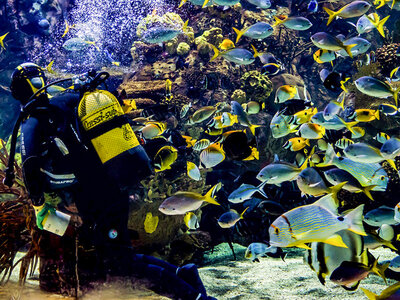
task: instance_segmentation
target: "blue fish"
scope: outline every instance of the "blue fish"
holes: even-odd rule
[[[318,11],[318,1],[316,0],[310,0],[309,4],[308,5],[308,11],[312,12],[314,13]]]

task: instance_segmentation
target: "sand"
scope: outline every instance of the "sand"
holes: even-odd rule
[[[328,281],[325,286],[321,285],[316,275],[303,261],[303,249],[286,249],[288,253],[284,263],[281,259],[261,258],[259,263],[249,261],[244,258],[245,247],[234,244],[237,261],[233,260],[232,252],[227,244],[221,244],[212,251],[206,252],[204,258],[204,265],[199,267],[200,275],[207,289],[209,295],[222,300],[249,299],[253,300],[262,299],[343,299],[368,299],[360,289],[354,292],[349,292],[338,286]],[[159,296],[148,290],[132,288],[129,283],[118,282],[111,284],[102,284],[97,290],[78,298],[84,300],[132,300],[136,299],[151,300],[159,300],[168,298]],[[13,274],[11,282],[0,288],[0,299],[15,300],[35,300],[76,299],[69,297],[65,297],[40,291],[37,280],[28,280],[25,286],[21,289],[16,283],[18,272]],[[374,275],[371,275],[362,282],[361,286],[379,294],[386,286],[382,279]],[[375,257],[379,257],[379,261],[387,260],[394,258],[396,254],[387,249],[380,249],[371,251]],[[396,282],[389,280],[389,285]]]
[[[354,292],[349,292],[329,281],[323,286],[319,281],[315,273],[303,261],[303,254],[305,250],[291,248],[286,250],[288,254],[284,262],[280,259],[268,258],[261,258],[259,263],[244,259],[245,246],[234,245],[237,261],[233,260],[232,252],[226,244],[221,244],[215,250],[213,254],[209,253],[205,256],[207,264],[200,268],[200,273],[210,295],[219,299],[253,299],[364,299],[368,299],[360,289]],[[360,286],[379,294],[386,286],[382,278],[371,275],[363,281]],[[376,257],[380,256],[379,261],[388,260],[397,256],[388,249],[381,248],[370,252]],[[392,280],[388,280],[389,285],[396,282]]]

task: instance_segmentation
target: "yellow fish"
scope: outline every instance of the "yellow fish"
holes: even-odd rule
[[[385,36],[383,26],[390,16],[387,16],[381,20],[380,21],[380,17],[377,13],[373,13],[369,16],[370,15],[366,15],[366,17],[371,23],[378,31],[381,35],[381,36],[385,38]],[[372,18],[370,17],[371,15],[372,17]]]
[[[148,212],[146,215],[144,223],[144,228],[146,232],[146,233],[150,234],[156,231],[158,225],[159,219],[159,217],[157,216],[153,216],[151,212]]]
[[[126,113],[127,113],[134,109],[137,109],[135,100],[133,99],[125,99],[124,101],[123,99],[123,104],[122,108],[125,114]]]
[[[145,138],[147,139],[151,139],[157,136],[162,134],[165,130],[166,129],[166,125],[164,123],[158,122],[146,122],[145,127],[141,128],[140,130]]]
[[[363,137],[365,134],[365,129],[361,127],[352,127],[353,131],[351,137],[353,139],[355,139]]]
[[[6,49],[4,43],[5,36],[6,37],[9,33],[10,32],[5,33],[4,35],[0,36],[0,43],[1,49],[2,47],[5,51]]]
[[[192,212],[187,212],[184,217],[184,222],[188,229],[191,230],[195,230],[199,228],[199,224],[197,216]]]
[[[54,63],[54,60],[53,60],[45,67],[48,73],[49,72],[51,74],[55,74],[55,72],[52,68]]]
[[[76,25],[75,24],[71,26],[69,25],[67,21],[65,21],[65,29],[63,35],[62,34],[61,38],[64,38],[70,30],[70,29],[75,28]]]
[[[221,135],[223,133],[223,129],[222,128],[220,129],[213,128],[209,128],[205,131],[206,133],[207,134],[212,136]]]
[[[203,165],[207,168],[211,168],[217,165],[222,162],[225,158],[225,154],[222,148],[220,143],[213,143],[205,149],[200,153],[200,160]]]
[[[167,169],[171,169],[171,165],[176,161],[178,154],[178,153],[177,149],[171,146],[162,146],[156,154],[154,160],[155,172],[158,172],[163,171]]]
[[[201,180],[201,175],[200,171],[197,166],[197,165],[192,162],[187,161],[187,175],[192,179],[197,181]]]
[[[379,110],[365,109],[356,109],[355,112],[356,112],[356,116],[355,120],[359,122],[368,122],[372,121],[376,119],[379,120]]]
[[[210,140],[206,139],[200,139],[202,140],[198,140],[193,146],[193,150],[200,151],[205,149],[211,144]]]
[[[184,138],[187,145],[187,147],[193,147],[197,140],[192,138],[193,137],[189,136],[182,135],[183,139]]]
[[[254,160],[259,160],[259,152],[257,148],[258,147],[251,147],[252,152],[251,155],[244,159],[242,160],[245,161],[252,160],[256,159]]]
[[[226,51],[224,50],[228,50],[234,48],[235,48],[234,42],[229,39],[224,39],[219,46],[220,49]]]
[[[166,82],[166,90],[165,88],[166,95],[166,99],[169,101],[173,98],[172,93],[172,84],[171,80],[167,79]]]
[[[298,151],[306,147],[306,146],[310,146],[310,144],[309,139],[304,138],[300,137],[296,137],[289,139],[283,146],[283,148],[288,149],[295,152],[296,151]]]
[[[309,122],[310,122],[311,119],[313,115],[314,115],[318,112],[317,108],[314,107],[310,107],[310,108],[303,110],[294,114],[294,123],[299,125],[302,124]]]
[[[282,103],[286,101],[295,98],[297,95],[297,99],[299,97],[298,92],[297,86],[293,85],[285,85],[281,86],[277,89],[275,97],[275,103]]]

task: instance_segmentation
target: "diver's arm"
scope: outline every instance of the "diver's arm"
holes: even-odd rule
[[[43,141],[43,135],[44,133],[41,129],[40,122],[36,117],[31,117],[24,121],[21,128],[21,145],[22,167],[24,182],[33,205],[36,206],[40,206],[44,204],[44,198],[43,194],[44,184],[44,179],[43,174],[40,170],[41,162],[41,141]]]

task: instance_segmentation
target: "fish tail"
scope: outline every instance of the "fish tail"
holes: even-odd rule
[[[350,57],[351,58],[353,58],[353,54],[351,53],[351,49],[356,46],[358,45],[356,44],[353,44],[349,45],[343,45],[343,48]]]
[[[213,56],[210,60],[210,62],[216,59],[220,54],[220,52],[214,45],[210,44],[212,47],[214,51],[214,55]]]
[[[256,48],[251,44],[251,46],[254,52],[254,58],[259,57],[259,54]]]
[[[274,27],[279,26],[279,25],[284,23],[285,20],[282,20],[275,16],[274,15],[275,23],[271,26]]]
[[[185,32],[187,31],[187,27],[188,25],[189,19],[185,21],[182,28],[182,31]]]
[[[385,282],[386,285],[387,283],[387,281],[384,272],[385,274],[386,269],[388,268],[390,264],[389,262],[381,265],[378,265],[378,259],[376,259],[373,264],[371,268],[371,271],[382,278]]]
[[[367,235],[364,230],[362,221],[363,219],[363,212],[364,204],[362,204],[357,207],[349,212],[345,217],[346,223],[350,226],[346,229],[355,233],[363,236],[367,236]]]
[[[217,183],[208,191],[204,197],[204,201],[209,203],[212,204],[217,205],[221,205],[215,200],[215,196],[214,194],[216,193],[220,186],[220,183]]]
[[[397,167],[393,159],[387,159],[387,161],[391,167],[397,171],[398,171]]]
[[[374,115],[378,121],[380,119],[379,110],[378,108],[375,113],[374,114]]]
[[[242,35],[245,33],[245,30],[242,30],[242,31],[234,27],[232,27],[235,32],[237,36],[236,38],[236,42],[235,43],[237,44]]]
[[[306,138],[305,143],[307,146],[310,146],[310,142],[308,138],[307,140]]]
[[[390,16],[388,16],[384,18],[380,21],[378,23],[376,27],[378,31],[382,36],[383,37],[385,37],[385,35],[384,31],[383,26]]]
[[[331,10],[325,7],[322,8],[328,13],[329,17],[327,22],[327,26],[336,18],[337,14],[337,12]]]
[[[242,213],[240,215],[240,219],[243,219],[244,212],[245,213],[248,209],[250,207],[246,207]]]
[[[259,189],[257,191],[264,197],[267,199],[269,199],[269,198],[264,191],[264,189],[263,189],[265,185],[268,182],[266,181],[262,182],[257,188]]]
[[[187,1],[188,0],[181,0],[180,4],[179,4],[178,8],[182,7]]]
[[[399,68],[398,66],[397,68],[393,69],[390,74],[390,77],[391,79]]]
[[[347,184],[347,181],[343,182],[342,182],[330,188],[329,187],[330,193],[331,193],[333,198],[335,199],[336,203],[338,203],[338,199],[337,196],[338,192],[342,189],[345,184]]]
[[[374,201],[374,200],[370,192],[376,185],[372,185],[368,186],[364,187],[363,186],[362,191],[367,197],[373,201]]]
[[[207,4],[209,1],[210,0],[205,0],[202,6],[203,9]]]
[[[398,95],[400,91],[400,87],[399,87],[394,91],[394,95],[393,95],[395,102],[396,107],[398,107]]]
[[[376,300],[378,299],[378,295],[364,288],[360,287],[360,288],[365,294],[368,298],[370,300]]]
[[[261,127],[261,125],[250,125],[249,127],[252,134],[255,136],[255,128]]]

